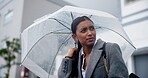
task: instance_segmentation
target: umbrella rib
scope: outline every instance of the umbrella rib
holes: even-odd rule
[[[71,34],[71,32],[52,32],[50,33],[57,34]]]
[[[71,29],[59,21],[62,21],[55,18],[50,18],[48,19],[53,19],[57,21],[57,22],[61,24],[68,29],[71,30]]]
[[[74,17],[71,11],[72,22],[74,19]]]
[[[69,37],[70,33],[65,39],[65,40],[61,45],[57,52],[56,53],[56,54],[52,62],[51,67],[49,71],[49,75],[50,73],[52,68],[57,55],[59,51],[65,42],[69,40],[71,37]],[[47,77],[49,78],[49,76]]]
[[[64,29],[60,29],[49,33],[50,35],[50,33],[57,34],[71,34],[71,32],[58,32],[56,31],[66,30]]]
[[[136,49],[136,47],[132,45],[132,43],[130,42],[124,37],[122,35],[115,31],[111,29],[106,27],[99,26],[98,28],[104,28],[105,29],[111,30],[113,32],[117,33],[120,36],[125,39],[130,44]],[[96,29],[97,29],[97,28]]]
[[[88,17],[91,18],[93,16],[91,15]]]
[[[71,34],[71,32],[59,32],[57,31],[66,30],[64,29],[58,29],[60,30],[56,30],[52,32],[46,34],[52,34],[50,33],[55,34]]]

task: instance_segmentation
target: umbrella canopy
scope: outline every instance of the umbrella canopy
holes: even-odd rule
[[[88,16],[94,23],[94,25],[96,29],[97,35],[97,39],[101,39],[107,42],[117,43],[120,47],[122,52],[122,57],[123,55],[124,62],[126,62],[128,58],[134,52],[135,48],[123,29],[119,20],[110,14],[100,11],[93,10],[75,7],[70,6],[66,6],[52,14],[48,15],[46,18],[36,22],[23,31],[21,35],[22,45],[22,60],[21,58],[22,65],[23,65],[42,78],[49,78],[54,77],[57,75],[57,71],[62,60],[63,56],[64,56],[68,53],[70,48],[74,47],[74,41],[71,36],[71,24],[74,19],[81,16]]]

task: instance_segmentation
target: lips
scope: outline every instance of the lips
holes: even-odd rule
[[[90,41],[88,42],[93,42],[95,40],[92,36],[92,38],[87,38],[86,40]]]

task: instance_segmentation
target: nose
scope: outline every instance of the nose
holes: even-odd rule
[[[88,36],[92,36],[92,34],[93,34],[91,30],[89,30],[87,31],[88,35]]]

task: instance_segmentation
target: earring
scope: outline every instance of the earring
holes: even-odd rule
[[[78,40],[75,40],[75,48],[77,43],[78,45]]]

